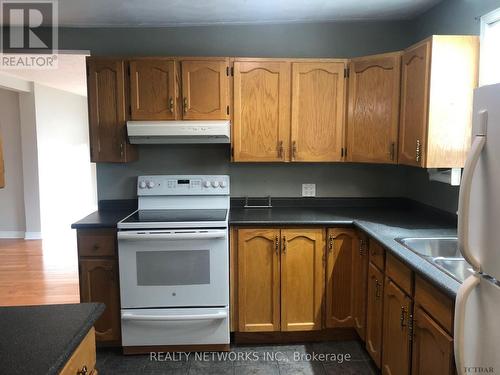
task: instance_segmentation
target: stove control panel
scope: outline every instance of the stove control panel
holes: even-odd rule
[[[161,176],[138,176],[137,189],[138,196],[146,196],[191,195],[229,195],[229,176],[225,175],[199,175],[195,176],[183,175],[165,175]]]

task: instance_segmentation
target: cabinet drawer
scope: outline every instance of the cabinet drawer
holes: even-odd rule
[[[421,306],[431,316],[449,333],[453,332],[454,301],[427,281],[421,277],[417,276],[415,282],[415,302]]]
[[[401,261],[391,254],[387,254],[386,261],[386,275],[398,285],[405,293],[409,295],[413,295],[413,274],[412,270]]]
[[[96,361],[95,333],[92,327],[87,335],[73,353],[60,373],[60,375],[72,375],[79,374],[85,367],[88,374],[97,374],[97,371],[94,369]]]
[[[385,257],[385,251],[384,249],[379,243],[372,239],[370,239],[369,242],[369,258],[370,262],[383,271],[384,269],[385,261],[384,263]]]
[[[90,230],[78,230],[77,234],[78,250],[79,256],[117,256],[116,245],[116,229],[92,229]]]

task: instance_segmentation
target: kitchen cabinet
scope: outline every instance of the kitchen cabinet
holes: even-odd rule
[[[383,342],[382,359],[382,374],[387,375],[408,375],[410,372],[410,356],[411,346],[409,324],[413,303],[411,297],[406,294],[403,290],[390,279],[386,277],[384,288]]]
[[[238,282],[238,315],[239,331],[246,332],[271,331],[279,331],[281,318],[280,299],[280,229],[238,229],[237,236]]]
[[[237,229],[237,290],[238,332],[305,331],[322,329],[322,313],[324,289],[324,229],[278,229],[268,228],[260,229]]]
[[[346,81],[344,76],[345,62],[292,62],[291,141],[291,161],[306,162],[332,162],[341,160],[343,143]]]
[[[5,170],[4,165],[3,150],[2,139],[0,134],[0,188],[6,187],[5,186]]]
[[[126,162],[136,160],[137,156],[136,148],[128,143],[126,128],[128,97],[126,93],[128,89],[128,84],[125,73],[126,63],[120,59],[87,57],[87,74],[90,144],[91,161],[96,162]]]
[[[228,58],[215,58],[211,59],[181,59],[182,85],[182,118],[185,120],[223,120],[229,118],[229,75],[230,71]]]
[[[96,347],[95,340],[96,342],[95,329],[91,328],[85,337],[67,361],[59,374],[62,375],[97,375],[99,371],[95,368],[96,362]]]
[[[397,151],[399,119],[401,61],[401,52],[396,52],[352,59],[349,65],[349,88],[347,134],[347,160],[353,162],[360,162],[393,164],[397,162]]]
[[[381,365],[382,355],[383,309],[384,279],[384,274],[374,264],[370,262],[368,270],[367,301],[366,340],[365,341],[367,351],[379,369]]]
[[[358,251],[360,243],[356,231],[350,228],[334,228],[328,230],[327,243],[326,266],[326,328],[349,327],[354,327],[353,306],[354,269],[353,264],[354,253]]]
[[[353,281],[352,310],[354,327],[362,340],[365,340],[366,328],[366,309],[367,287],[368,257],[368,241],[365,235],[358,233],[359,245],[357,251],[353,251]]]
[[[77,235],[79,271],[80,299],[81,302],[100,302],[106,305],[105,310],[99,319],[95,322],[95,332],[96,340],[101,343],[114,344],[119,344],[121,337],[119,276],[116,243],[116,231],[107,229],[78,229]]]
[[[429,168],[459,168],[464,166],[467,152],[470,147],[473,91],[478,81],[478,61],[479,39],[475,36],[433,36],[405,50],[402,59],[402,73],[401,106],[399,140],[399,164]]]
[[[416,306],[414,315],[413,328],[412,359],[412,375],[451,375],[455,373],[455,368],[453,354],[453,340],[443,328],[419,306]]]
[[[174,120],[178,118],[178,72],[176,61],[171,58],[143,58],[145,59],[130,60],[129,64],[130,70],[130,88],[131,112],[130,116],[132,120]]]
[[[286,61],[264,60],[235,60],[234,65],[234,84],[233,145],[233,161],[254,161],[269,162],[284,161],[289,159],[290,116],[290,63]]]
[[[282,248],[281,263],[281,331],[304,331],[321,329],[322,321],[322,303],[324,291],[324,265],[323,261],[324,253],[324,231],[320,229],[282,229],[281,234],[281,244]]]

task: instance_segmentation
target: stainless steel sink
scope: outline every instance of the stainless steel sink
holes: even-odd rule
[[[470,265],[463,259],[455,259],[435,258],[431,261],[437,266],[458,281],[462,283],[465,279],[473,274],[473,271]]]
[[[458,241],[456,237],[436,237],[432,238],[399,238],[395,240],[407,248],[428,261],[458,281],[462,282],[473,273],[472,269],[462,256],[458,248]]]
[[[449,258],[462,258],[462,257],[458,248],[458,242],[456,237],[443,237],[437,238],[400,238],[395,240],[420,256],[432,258],[440,257]]]

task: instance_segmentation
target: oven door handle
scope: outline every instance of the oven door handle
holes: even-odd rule
[[[126,313],[122,313],[121,320],[136,321],[186,321],[209,320],[221,320],[227,318],[227,312],[223,311],[218,311],[220,312],[205,314],[196,314],[174,315],[149,315]]]
[[[165,240],[198,240],[213,239],[224,238],[228,235],[225,230],[215,231],[189,232],[148,231],[150,232],[118,232],[117,236],[119,240]]]

